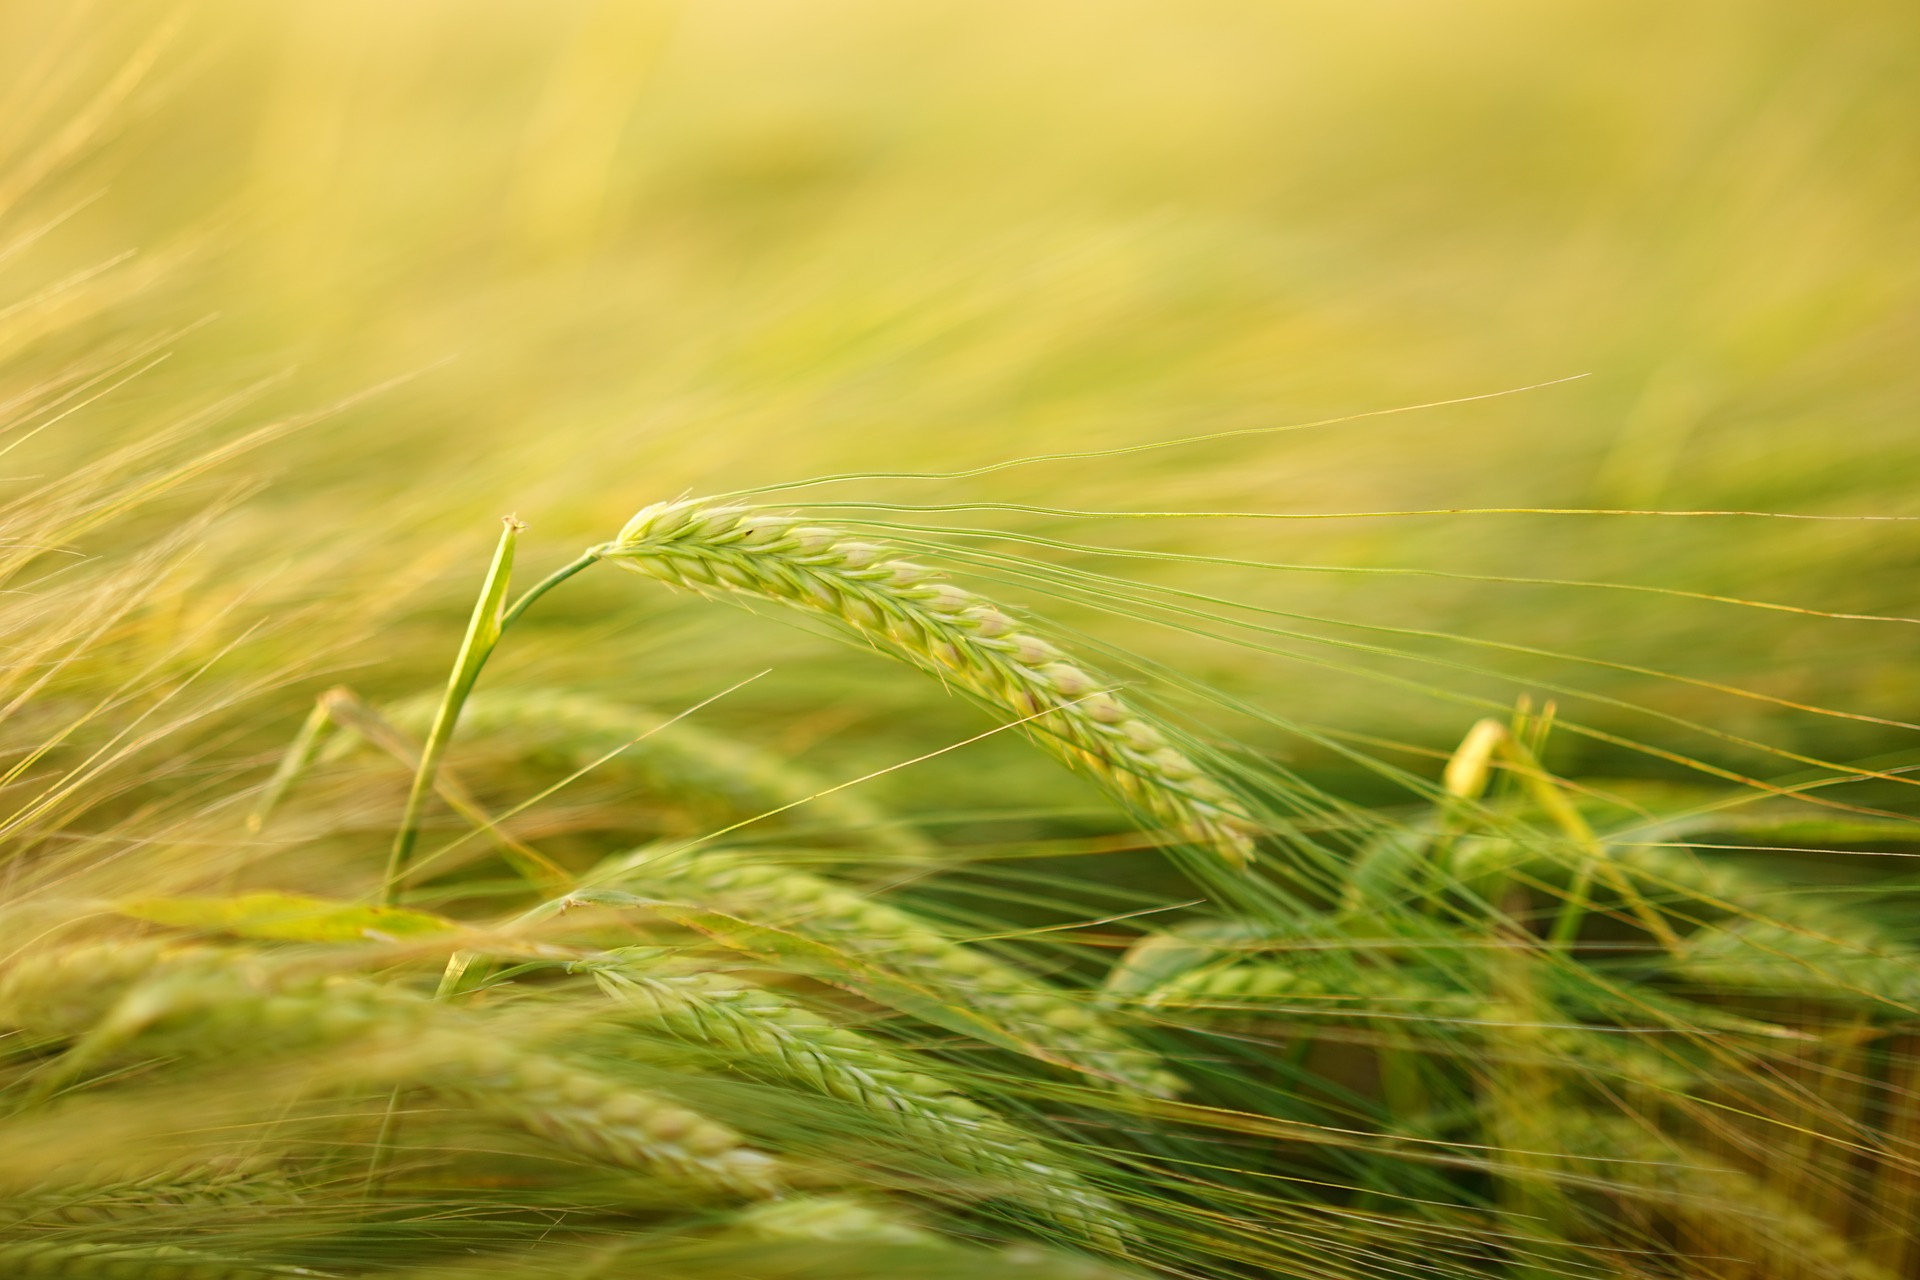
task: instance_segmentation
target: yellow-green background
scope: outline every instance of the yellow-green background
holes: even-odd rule
[[[544,569],[656,499],[845,470],[925,469],[1315,420],[1587,376],[1503,399],[1106,460],[1052,463],[958,484],[852,484],[824,496],[1125,509],[1316,512],[1493,506],[1731,508],[1817,513],[1920,514],[1920,11],[1905,2],[1417,2],[704,0],[687,4],[408,0],[59,4],[0,5],[0,158],[16,166],[158,32],[166,38],[103,132],[4,211],[13,232],[93,198],[46,240],[0,264],[0,307],[126,250],[64,329],[40,306],[0,317],[10,388],[91,349],[186,325],[165,364],[37,437],[8,461],[36,473],[154,430],[260,376],[284,376],[211,434],[325,406],[402,375],[411,378],[199,481],[201,498],[245,477],[263,482],[220,519],[179,608],[272,623],[235,658],[311,671],[259,705],[263,723],[290,725],[324,678],[395,693],[440,679],[496,524],[507,510],[529,520],[525,563]],[[1855,612],[1914,614],[1917,524],[1507,515],[1335,521],[1071,524],[992,514],[970,519],[1085,541],[1344,567],[1394,567],[1658,585]],[[1121,569],[1280,608],[1536,645],[1899,720],[1917,715],[1912,624],[1833,621],[1590,588],[1122,564]],[[877,661],[723,610],[677,608],[646,584],[609,573],[554,601],[489,678],[587,687],[670,707],[771,664],[776,673],[714,713],[773,746],[875,766],[978,729],[975,715]],[[1443,749],[1478,712],[1471,706],[1117,619],[1074,613],[1078,625],[1312,722]],[[1438,646],[1431,652],[1505,667],[1518,683],[1323,649],[1318,656],[1501,702],[1535,682],[1577,685],[1729,731],[1837,757],[1904,749],[1908,731],[1820,717],[1622,672]],[[1619,705],[1562,700],[1569,717],[1771,777],[1790,767]],[[1622,754],[1563,767],[1649,769]],[[1318,750],[1266,737],[1313,767]]]

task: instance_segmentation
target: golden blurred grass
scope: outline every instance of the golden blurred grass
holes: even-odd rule
[[[38,61],[55,81],[5,144],[17,152],[162,30],[172,32],[102,140],[31,191],[19,222],[98,197],[7,270],[21,291],[132,249],[158,282],[89,324],[88,339],[211,318],[173,345],[170,363],[32,445],[50,464],[146,431],[156,408],[290,368],[250,413],[311,410],[399,376],[410,380],[261,454],[272,482],[227,519],[230,559],[325,557],[327,591],[370,593],[406,563],[431,643],[356,650],[430,681],[464,585],[433,594],[442,556],[475,562],[507,509],[532,522],[527,555],[557,561],[649,500],[828,472],[966,467],[1020,455],[1317,420],[1588,375],[1508,398],[1114,459],[1038,466],[965,483],[849,485],[824,497],[1037,503],[1071,508],[1296,512],[1607,506],[1913,515],[1915,368],[1920,22],[1908,5],[1517,3],[822,3],[199,2],[181,13],[125,0],[89,6],[8,5],[0,54],[25,98]],[[1914,537],[1903,524],[1489,515],[1330,521],[1070,524],[1012,516],[1012,525],[1071,539],[1303,564],[1658,585],[1852,612],[1903,614]],[[1905,625],[1829,621],[1613,591],[1396,576],[1184,568],[1179,581],[1276,608],[1563,650],[1890,718],[1913,715]],[[1652,680],[1434,644],[1503,673],[1485,678],[1322,649],[1318,655],[1497,700],[1554,681],[1823,754],[1894,749],[1898,734]],[[1473,712],[1389,686],[1133,626],[1116,637],[1318,722],[1444,745]],[[604,675],[650,605],[611,595],[528,657]],[[786,638],[786,661],[812,664],[769,694],[794,703],[831,684],[832,655]],[[1676,732],[1616,705],[1583,704],[1577,714],[1637,738]],[[1761,768],[1741,752],[1683,733],[1683,750]],[[654,666],[644,698],[706,673]]]
[[[1350,739],[1430,781],[1468,724],[1523,695],[1560,702],[1550,762],[1616,844],[1637,848],[1634,807],[1683,816],[1699,797],[1602,776],[1809,778],[1864,757],[1888,774],[1814,797],[1910,812],[1901,778],[1920,701],[1910,647],[1915,522],[1460,511],[1463,507],[1723,511],[1917,518],[1920,16],[1906,3],[1389,2],[605,2],[0,2],[0,423],[13,431],[7,474],[53,485],[6,515],[7,691],[10,726],[9,911],[23,933],[62,928],[112,897],[232,888],[241,868],[308,890],[364,895],[398,809],[404,772],[383,763],[323,775],[270,841],[235,836],[254,785],[319,690],[343,678],[378,703],[442,681],[500,514],[524,517],[523,583],[656,500],[846,471],[934,471],[1236,431],[1182,448],[1064,459],[965,479],[886,479],[800,492],[795,499],[1010,506],[893,518],[1038,537],[1184,560],[1041,548],[1038,558],[1275,612],[1234,616],[1301,634],[1234,633],[1112,587],[1060,600],[1061,577],[991,588],[1225,692],[1201,712],[1346,798],[1405,800],[1313,732],[1287,735],[1260,710]],[[700,718],[771,758],[838,782],[972,736],[979,720],[932,684],[771,620],[673,604],[604,575],[545,600],[487,670],[488,687],[575,691],[670,712],[772,665]],[[1618,1105],[1752,1176],[1790,1125],[1807,1150],[1765,1186],[1786,1201],[1829,1195],[1809,1220],[1911,1268],[1911,1010],[1880,990],[1883,1043],[1845,1040],[1830,972],[1788,1030],[1838,1037],[1806,1051],[1807,1096],[1788,1096],[1768,1044],[1721,1080]],[[1554,1099],[1592,1085],[1586,1058],[1542,1069],[1521,978],[1506,1021],[1468,1018],[1417,1054],[1360,1024],[1324,1063],[1219,1038],[1218,1099],[1271,1115],[1490,1138],[1523,1174]],[[929,829],[957,869],[924,899],[983,932],[1186,898],[1163,867],[1123,853],[1076,880],[1016,860],[1109,847],[1112,813],[1076,826],[1080,793],[1008,735],[885,778],[879,798]],[[1308,868],[1334,885],[1392,858],[1488,858],[1464,883],[1501,885],[1462,925],[1375,866],[1383,914],[1424,939],[1522,934],[1569,889],[1508,886],[1497,839],[1452,833],[1446,805],[1409,821],[1326,809],[1355,858]],[[590,783],[522,824],[583,866],[631,831],[683,833],[700,817]],[[1803,859],[1781,909],[1848,899],[1891,918],[1904,872],[1876,857]],[[562,766],[519,759],[513,734],[455,759],[490,807],[520,804]],[[1355,1179],[1355,1204],[1434,1190],[1361,1155],[1310,1171]],[[1690,931],[1773,907],[1772,889],[1741,895],[1662,901]],[[1579,963],[1605,966],[1633,924],[1601,888]],[[1120,518],[1134,511],[1431,514],[1318,520]],[[1750,981],[1704,992],[1696,1017],[1794,995]],[[1500,1167],[1444,1189],[1505,1205]],[[492,887],[460,880],[431,905],[479,911]],[[1911,844],[1871,829],[1806,836],[1813,844]],[[1737,1246],[1680,1216],[1695,1253]],[[1612,1159],[1634,1149],[1596,1121],[1590,1141]],[[245,457],[200,467],[194,452],[224,440]],[[1739,837],[1678,817],[1666,835]],[[1497,811],[1522,844],[1557,840]],[[1072,954],[1067,985],[1104,966]]]

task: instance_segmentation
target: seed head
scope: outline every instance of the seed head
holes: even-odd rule
[[[602,557],[665,582],[707,595],[740,594],[780,602],[829,618],[894,657],[928,672],[1025,726],[1031,735],[1068,764],[1085,770],[1182,839],[1211,847],[1237,866],[1250,859],[1259,827],[1243,804],[1114,691],[1114,681],[1070,662],[1057,645],[1023,630],[1006,612],[943,579],[937,570],[904,559],[893,548],[789,517],[700,498],[653,505],[634,515],[615,540],[596,549]]]

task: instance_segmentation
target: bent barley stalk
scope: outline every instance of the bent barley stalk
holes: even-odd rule
[[[305,1208],[300,1187],[286,1172],[269,1160],[206,1160],[142,1176],[103,1183],[43,1183],[24,1196],[0,1199],[0,1211],[20,1225],[56,1225],[79,1226],[129,1221],[179,1223],[213,1221],[263,1209],[299,1212]]]
[[[918,1249],[930,1267],[928,1274],[950,1274],[938,1263],[963,1258],[990,1260],[994,1273],[1057,1280],[1141,1280],[1139,1273],[1121,1271],[1090,1259],[1031,1246],[1011,1246],[990,1253],[934,1233],[899,1215],[895,1206],[871,1204],[853,1196],[803,1196],[758,1204],[741,1211],[728,1225],[728,1234],[766,1241],[842,1245],[876,1245]],[[896,1266],[911,1268],[910,1254],[895,1253]]]
[[[9,1277],[55,1280],[263,1280],[268,1277],[320,1277],[323,1273],[299,1267],[264,1265],[167,1245],[145,1246],[85,1243],[28,1242],[0,1245],[0,1266]]]
[[[733,1232],[765,1240],[843,1243],[861,1243],[938,1248],[946,1243],[943,1238],[899,1216],[892,1206],[875,1205],[851,1196],[799,1196],[755,1205],[736,1216],[729,1225]]]
[[[1679,979],[1714,989],[1733,989],[1885,1006],[1911,1016],[1920,1004],[1920,956],[1869,927],[1815,934],[1760,918],[1701,928],[1687,938],[1685,952],[1670,968]]]
[[[991,1194],[1026,1201],[1059,1224],[1108,1249],[1124,1250],[1123,1216],[1117,1205],[1064,1165],[1043,1144],[872,1037],[834,1023],[774,991],[723,973],[660,974],[610,953],[589,963],[598,984],[629,1013],[685,1040],[764,1062],[776,1076],[798,1081],[822,1093],[865,1108],[927,1152],[991,1184]]]
[[[682,895],[841,946],[892,970],[927,983],[972,1007],[990,1013],[1003,1027],[1104,1079],[1149,1095],[1171,1098],[1185,1091],[1185,1081],[1167,1069],[1161,1059],[1103,1016],[1090,997],[1078,997],[1015,965],[997,960],[980,948],[950,938],[926,920],[843,885],[769,859],[765,850],[750,856],[726,850],[685,850],[643,862],[627,879],[662,895]]]
[[[0,977],[0,1025],[33,1041],[73,1043],[47,1079],[56,1082],[128,1048],[217,1061],[262,1046],[281,1053],[350,1046],[353,1054],[339,1063],[343,1076],[387,1087],[421,1087],[609,1165],[652,1172],[749,1199],[777,1194],[782,1166],[730,1127],[656,1094],[525,1044],[424,995],[354,977],[302,974],[245,951],[214,947],[108,943],[40,953],[11,965]]]
[[[1086,770],[1180,839],[1212,848],[1235,866],[1252,858],[1258,826],[1242,803],[1170,742],[1164,731],[1113,692],[1114,682],[1072,665],[1058,647],[1020,627],[1009,614],[887,547],[786,515],[693,499],[653,505],[636,514],[615,539],[588,553],[699,594],[738,593],[790,605],[831,619],[891,655],[934,676],[1028,726],[1036,740],[1070,765]]]
[[[852,1196],[805,1196],[757,1204],[741,1211],[728,1223],[727,1235],[772,1242],[853,1246],[872,1245],[919,1250],[919,1256],[896,1251],[890,1260],[898,1270],[887,1274],[922,1274],[914,1261],[921,1261],[927,1275],[960,1275],[941,1265],[965,1259],[989,1266],[994,1274],[1043,1280],[1144,1280],[1140,1272],[1124,1271],[1080,1256],[1029,1245],[1017,1245],[987,1251],[932,1232],[899,1215],[893,1205],[875,1205]]]
[[[1582,1158],[1592,1173],[1602,1172],[1627,1196],[1643,1200],[1686,1239],[1707,1243],[1723,1256],[1766,1260],[1764,1270],[1738,1270],[1730,1274],[1831,1277],[1835,1280],[1896,1280],[1896,1274],[1859,1252],[1856,1242],[1822,1218],[1818,1207],[1684,1139],[1649,1130],[1644,1118],[1554,1107],[1543,1117],[1563,1151]]]

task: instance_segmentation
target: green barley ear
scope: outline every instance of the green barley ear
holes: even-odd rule
[[[1067,991],[1018,966],[949,936],[932,922],[829,879],[781,864],[770,851],[685,850],[635,861],[620,874],[623,882],[663,896],[687,898],[834,945],[871,962],[878,968],[927,985],[958,1007],[983,1015],[1016,1039],[1047,1050],[1093,1076],[1150,1096],[1172,1098],[1187,1089],[1184,1081],[1098,1008],[1092,998]]]
[[[944,1244],[940,1237],[902,1217],[893,1207],[875,1204],[850,1196],[801,1196],[758,1204],[733,1218],[732,1229],[747,1235],[769,1240],[872,1243],[932,1247]]]
[[[139,1276],[143,1280],[266,1280],[270,1277],[321,1277],[323,1273],[299,1267],[262,1264],[169,1245],[140,1245],[25,1241],[0,1245],[0,1265],[8,1277],[44,1277],[50,1280],[117,1280]]]
[[[50,1084],[65,1084],[90,1067],[134,1052],[177,1061],[225,1061],[263,1049],[283,1053],[333,1049],[343,1056],[317,1087],[424,1088],[479,1115],[507,1123],[599,1164],[667,1176],[680,1184],[746,1198],[770,1197],[782,1189],[784,1168],[728,1124],[584,1064],[571,1061],[479,1017],[406,988],[343,975],[316,975],[263,952],[243,948],[102,943],[32,953],[0,971],[0,1028],[33,1045],[72,1044],[45,1077]]]
[[[1006,718],[1026,725],[1034,739],[1071,766],[1086,770],[1119,796],[1184,840],[1211,848],[1237,867],[1252,859],[1258,825],[1239,800],[1174,745],[1159,725],[1114,693],[1115,682],[1074,665],[1054,644],[1025,630],[1009,614],[887,546],[857,539],[843,530],[805,524],[798,518],[701,498],[653,505],[636,514],[615,539],[589,553],[702,595],[740,594],[786,604],[829,619],[889,655],[960,689]]]
[[[1762,919],[1747,919],[1704,927],[1688,937],[1684,951],[1671,968],[1681,979],[1709,986],[1877,1005],[1911,1015],[1920,1002],[1920,955],[1868,926],[1818,933]]]
[[[647,964],[633,965],[618,953],[607,953],[588,962],[597,982],[631,1019],[651,1023],[689,1042],[715,1048],[748,1070],[798,1084],[865,1109],[919,1149],[998,1188],[999,1194],[1025,1201],[1063,1227],[1105,1247],[1125,1250],[1125,1219],[1119,1207],[1058,1159],[1042,1140],[962,1095],[954,1085],[927,1072],[929,1067],[879,1039],[830,1021],[775,990],[717,973],[658,973]]]

